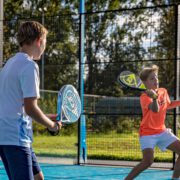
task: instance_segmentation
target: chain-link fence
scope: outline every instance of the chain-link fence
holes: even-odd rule
[[[99,163],[101,160],[105,165],[109,161],[112,165],[119,161],[136,161],[142,159],[138,138],[138,130],[141,119],[141,111],[139,99],[140,93],[136,91],[125,89],[117,83],[117,78],[120,72],[124,70],[129,70],[137,73],[145,66],[151,64],[155,64],[159,66],[159,76],[160,86],[166,88],[172,100],[179,98],[178,94],[179,90],[179,44],[178,40],[179,34],[179,17],[177,4],[162,6],[126,9],[88,13],[83,14],[85,18],[85,63],[79,63],[79,14],[73,15],[60,15],[48,17],[43,15],[40,17],[31,17],[30,19],[18,18],[10,20],[4,20],[3,24],[4,28],[4,37],[3,56],[4,62],[18,50],[16,35],[18,27],[20,22],[26,20],[37,20],[45,25],[49,31],[47,42],[47,48],[45,52],[43,62],[38,62],[40,68],[41,80],[44,84],[44,89],[59,90],[62,85],[67,84],[74,84],[78,89],[79,75],[79,67],[84,66],[85,70],[83,77],[85,86],[84,107],[84,114],[86,115],[87,145],[87,155],[88,163]],[[174,110],[167,113],[166,123],[167,127],[172,128],[177,135],[179,135],[179,130],[175,131],[179,124],[177,114],[179,112]],[[174,161],[172,152],[168,151],[163,153],[156,149],[155,152],[155,162],[170,162]],[[78,127],[76,126],[73,130],[77,136]],[[41,104],[46,110],[48,102]]]

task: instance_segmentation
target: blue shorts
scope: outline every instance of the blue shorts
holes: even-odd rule
[[[36,158],[35,154],[32,148],[23,147],[19,146],[9,145],[0,145],[0,155],[7,173],[9,180],[34,180],[34,175],[38,174],[41,170]]]

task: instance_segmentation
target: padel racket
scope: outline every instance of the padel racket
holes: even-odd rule
[[[55,120],[60,121],[65,124],[70,124],[75,122],[79,119],[81,112],[81,101],[78,93],[74,86],[70,85],[64,85],[60,90],[58,93],[57,106],[57,114],[47,114],[48,117],[52,119],[57,119]],[[55,132],[51,131],[48,130],[51,135],[56,135],[60,132],[59,131]]]
[[[118,80],[119,83],[124,87],[132,89],[141,91],[145,91],[146,90],[145,86],[139,77],[140,76],[138,76],[134,73],[130,71],[122,71],[119,75],[117,80]]]

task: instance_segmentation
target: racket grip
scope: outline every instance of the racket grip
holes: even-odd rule
[[[56,124],[58,126],[58,130],[56,131],[52,131],[47,128],[48,131],[50,135],[55,136],[57,136],[58,135],[60,131],[60,127],[57,121]]]
[[[48,131],[50,135],[55,136],[57,136],[59,134],[60,130],[56,131],[51,131],[47,128]]]

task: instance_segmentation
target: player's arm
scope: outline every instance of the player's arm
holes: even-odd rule
[[[29,98],[24,98],[24,107],[27,114],[33,119],[39,123],[45,126],[50,130],[53,131],[57,131],[61,126],[61,124],[59,124],[60,126],[58,126],[56,122],[54,122],[47,117],[42,111],[39,107],[37,102],[37,98],[35,97],[31,97]]]
[[[149,104],[149,109],[153,111],[154,112],[159,112],[159,108],[160,110],[159,106],[158,101],[157,99],[153,99],[152,103]]]
[[[154,112],[159,112],[160,108],[158,102],[158,97],[157,93],[153,90],[147,90],[146,93],[150,98],[152,98],[153,101],[149,104],[148,108]]]
[[[167,109],[172,109],[177,107],[180,106],[180,101],[176,100],[173,101],[172,100],[170,104],[169,104]]]

